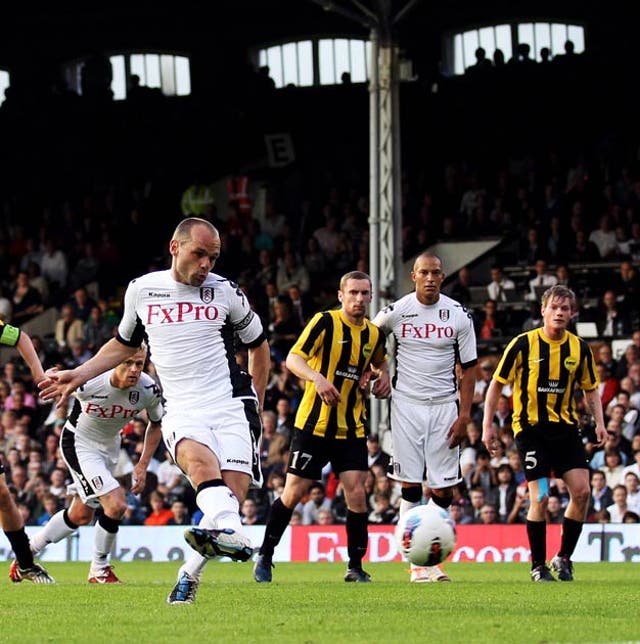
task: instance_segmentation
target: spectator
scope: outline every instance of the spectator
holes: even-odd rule
[[[545,289],[550,287],[556,285],[558,280],[556,276],[547,272],[547,262],[543,259],[538,259],[534,264],[535,274],[531,280],[529,280],[529,288],[524,299],[538,303],[540,300],[540,294],[538,289]]]
[[[145,520],[144,521],[144,525],[149,526],[154,526],[167,525],[168,521],[174,517],[172,511],[166,507],[165,500],[165,495],[156,490],[151,493],[149,499],[150,507],[150,511]]]
[[[191,519],[186,504],[180,499],[175,499],[171,504],[170,510],[173,516],[166,522],[166,525],[176,525],[180,526],[191,525]]]
[[[600,361],[597,365],[598,376],[599,380],[598,391],[602,402],[603,408],[607,407],[617,394],[620,388],[620,382],[613,376],[611,372],[607,367],[605,363]]]
[[[503,271],[501,267],[496,265],[492,267],[490,272],[491,276],[491,281],[488,285],[487,288],[489,299],[493,300],[496,302],[507,302],[507,297],[504,291],[515,290],[515,284],[512,279],[507,278],[503,275]]]
[[[596,323],[599,337],[623,337],[631,332],[630,322],[628,317],[622,308],[618,305],[616,293],[612,290],[607,290],[604,294],[600,305],[593,316]]]
[[[15,287],[12,293],[12,298],[13,316],[12,323],[18,325],[22,324],[32,319],[39,314],[43,312],[44,307],[40,293],[28,283],[28,276],[26,272],[19,272],[16,277]]]
[[[73,296],[70,302],[69,302],[73,308],[75,317],[86,323],[90,315],[92,308],[96,306],[96,302],[89,296],[85,287],[79,287],[73,292]]]
[[[67,356],[71,353],[71,348],[76,340],[84,340],[84,323],[75,317],[74,308],[69,304],[64,304],[61,309],[61,314],[55,325],[55,339],[59,350]]]
[[[325,488],[323,484],[319,482],[311,483],[309,490],[309,500],[303,504],[302,511],[302,521],[303,525],[310,525],[317,524],[317,514],[320,509],[324,509],[331,510],[331,500],[326,497],[325,492]]]
[[[385,452],[381,448],[378,435],[372,434],[367,437],[368,467],[370,468],[375,464],[379,464],[384,470],[386,472],[390,462],[390,456]]]
[[[576,263],[592,263],[600,260],[600,254],[598,248],[593,242],[588,239],[585,231],[579,228],[575,233],[574,243],[570,245],[568,252],[568,261]]]
[[[495,506],[498,513],[498,518],[500,523],[507,523],[509,517],[514,507],[517,493],[517,485],[514,479],[514,472],[509,464],[502,464],[497,469],[496,475],[497,481],[497,486],[493,494],[496,500]]]
[[[615,233],[610,227],[610,220],[608,215],[603,215],[599,221],[599,227],[589,234],[589,241],[595,244],[598,250],[600,258],[604,260],[608,259],[614,256],[617,249],[617,245]]]
[[[40,265],[34,262],[30,262],[27,266],[26,270],[29,280],[29,285],[36,289],[39,293],[45,306],[48,304],[49,300],[50,291],[48,282],[45,277],[41,275]]]
[[[472,523],[476,524],[481,522],[480,512],[486,501],[485,490],[481,487],[472,487],[469,492],[470,506],[468,510],[468,515]]]
[[[627,504],[630,510],[636,512],[640,512],[640,478],[633,472],[627,472],[624,476],[623,483],[627,490]]]
[[[562,524],[564,519],[564,509],[561,504],[559,496],[553,495],[549,495],[546,510],[546,522],[550,524]]]
[[[492,299],[487,299],[484,304],[483,311],[478,317],[476,324],[476,334],[479,339],[484,340],[490,340],[504,336],[507,329],[507,319],[504,313],[498,310],[497,302]]]
[[[490,498],[493,490],[497,484],[497,480],[495,470],[491,467],[489,454],[485,451],[480,451],[477,455],[476,464],[471,474],[470,483],[472,487],[480,487],[484,490],[486,498]]]
[[[253,498],[247,497],[244,501],[241,507],[241,520],[243,525],[254,525],[259,523],[258,516],[258,511],[256,502]]]
[[[497,524],[498,520],[497,511],[494,505],[486,503],[480,508],[480,519],[479,523],[482,525],[488,525]]]
[[[268,325],[269,335],[269,344],[279,360],[284,360],[297,338],[302,329],[292,314],[288,298],[279,297],[274,307],[274,320]]]
[[[308,270],[298,260],[294,252],[289,251],[285,253],[281,264],[277,271],[276,282],[278,291],[281,295],[288,294],[290,286],[296,286],[300,289],[301,293],[308,293],[310,286],[310,280]]]
[[[389,496],[387,494],[378,492],[374,496],[374,508],[368,517],[368,522],[371,524],[387,525],[395,523],[397,520],[397,511],[391,505]]]
[[[463,506],[459,503],[453,503],[449,508],[449,519],[453,522],[455,526],[460,525],[465,525],[471,523],[470,518],[464,514],[463,510]]]
[[[102,310],[96,305],[91,308],[89,316],[84,329],[87,348],[94,353],[108,340],[113,336],[113,327],[105,321],[102,314]]]
[[[593,470],[591,474],[591,500],[589,512],[589,516],[593,516],[597,512],[604,510],[613,503],[613,497],[611,488],[607,484],[605,474],[602,470]]]
[[[58,248],[56,242],[50,237],[45,243],[44,252],[41,261],[41,265],[42,275],[46,278],[53,292],[61,290],[65,288],[67,283],[68,269],[67,257],[63,251]]]
[[[613,503],[609,506],[606,509],[609,514],[611,523],[622,523],[622,518],[626,512],[630,509],[627,504],[627,490],[625,486],[620,484],[613,487]]]
[[[458,272],[458,279],[451,289],[450,293],[452,298],[468,308],[471,304],[472,298],[470,288],[472,285],[472,277],[471,272],[468,267],[464,266]]]

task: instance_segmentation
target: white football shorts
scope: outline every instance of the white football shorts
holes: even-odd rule
[[[208,447],[217,457],[222,471],[229,470],[243,472],[251,476],[253,486],[262,486],[262,476],[259,457],[259,448],[261,433],[261,423],[257,408],[257,401],[252,398],[232,398],[226,404],[216,406],[215,410],[187,410],[181,409],[169,410],[162,420],[162,432],[165,444],[176,464],[176,449],[181,440],[190,439]]]
[[[417,483],[427,480],[429,487],[436,489],[446,488],[455,485],[461,481],[459,462],[459,446],[450,450],[446,434],[459,415],[456,400],[438,404],[419,404],[407,398],[394,396],[391,401],[391,433],[393,448],[393,472],[390,477],[399,481]]]
[[[118,461],[119,451],[119,439],[109,450],[102,446],[85,442],[72,431],[66,428],[62,431],[61,442],[61,453],[74,482],[67,487],[67,493],[73,495],[77,494],[83,503],[93,508],[98,508],[100,505],[99,498],[119,487],[119,483],[113,475]]]

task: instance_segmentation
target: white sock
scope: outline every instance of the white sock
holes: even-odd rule
[[[117,533],[113,532],[109,532],[97,522],[94,528],[94,549],[91,567],[92,570],[96,570],[104,568],[107,564],[107,560],[116,538]]]
[[[76,528],[70,528],[64,518],[65,511],[61,510],[52,517],[43,529],[39,530],[34,536],[30,538],[30,543],[31,549],[34,554],[38,553],[50,543],[56,543],[69,536],[75,532]]]
[[[408,501],[404,499],[401,499],[399,511],[399,516],[402,517],[405,513],[411,509],[420,505],[420,502],[414,502]]]
[[[405,513],[411,509],[420,505],[420,502],[414,502],[408,501],[404,499],[401,499],[399,511],[399,516],[402,517]],[[417,569],[422,568],[416,565],[411,563],[410,566],[411,570]]]
[[[185,571],[187,573],[193,578],[199,581],[208,560],[198,553],[192,550],[192,553],[182,566],[179,568],[178,575],[178,580]],[[207,516],[203,516],[199,523],[199,527],[209,529],[213,529],[217,527],[215,523]]]
[[[199,492],[196,497],[196,503],[206,517],[210,519],[217,529],[225,529],[229,528],[242,534],[243,531],[239,513],[239,504],[237,498],[227,486],[216,486],[206,488]]]

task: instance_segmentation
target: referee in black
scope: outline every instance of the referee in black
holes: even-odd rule
[[[492,452],[498,439],[493,422],[498,400],[504,385],[509,384],[513,387],[513,431],[528,485],[530,506],[527,516],[527,531],[532,559],[531,580],[536,581],[556,581],[546,564],[546,528],[545,515],[550,475],[563,478],[571,496],[564,515],[560,550],[551,562],[551,567],[561,581],[573,581],[572,555],[578,541],[588,509],[590,496],[588,460],[581,438],[575,389],[582,388],[587,410],[595,419],[598,444],[603,444],[606,434],[601,401],[597,389],[599,383],[592,351],[586,342],[566,329],[577,309],[576,296],[568,287],[558,285],[550,288],[543,294],[541,306],[543,326],[515,337],[508,345],[498,365],[486,394],[483,425],[483,443]]]

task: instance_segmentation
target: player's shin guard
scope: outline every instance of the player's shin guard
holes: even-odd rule
[[[451,504],[453,499],[453,495],[449,494],[445,496],[439,496],[435,494],[431,494],[431,502],[437,506],[447,511]]]
[[[526,524],[528,537],[531,551],[532,569],[546,564],[546,522],[542,521],[535,521],[527,520]]]
[[[33,554],[30,547],[29,539],[23,527],[18,530],[12,531],[5,531],[5,534],[15,555],[19,567],[24,570],[31,568],[34,566]]]
[[[272,505],[264,536],[264,540],[260,549],[260,554],[268,557],[272,557],[275,549],[281,538],[291,519],[293,509],[285,506],[282,502],[280,498],[277,498]]]
[[[197,505],[208,518],[215,523],[217,529],[225,529],[230,528],[237,532],[242,533],[242,525],[239,513],[239,502],[235,495],[222,479],[218,479],[210,481],[204,482],[199,485],[197,490],[196,501]]]
[[[422,496],[422,491],[420,486],[411,486],[402,488],[401,492],[402,496],[399,512],[399,516],[403,516],[406,512],[420,504]]]
[[[564,516],[563,522],[561,544],[558,554],[560,556],[564,556],[571,557],[574,551],[580,536],[583,527],[583,523]]]
[[[95,526],[94,539],[94,550],[92,562],[92,568],[96,569],[103,568],[107,565],[107,558],[113,547],[120,524],[120,520],[110,518],[105,514],[101,514]]]
[[[362,565],[362,560],[366,554],[368,543],[368,532],[367,528],[368,522],[368,517],[367,513],[359,513],[348,510],[346,520],[346,526],[349,562],[348,569],[359,569]]]
[[[69,517],[67,508],[58,512],[49,520],[45,527],[36,533],[31,539],[31,549],[33,553],[38,553],[50,543],[56,543],[69,536],[79,528]]]

